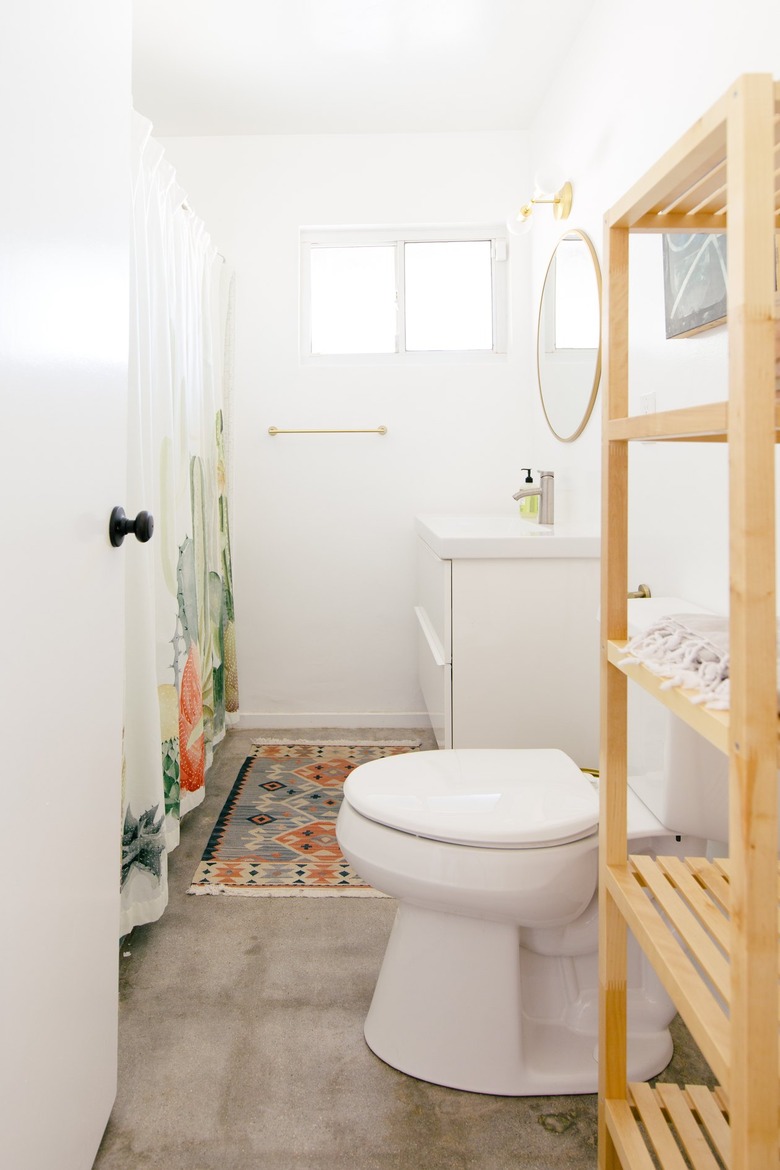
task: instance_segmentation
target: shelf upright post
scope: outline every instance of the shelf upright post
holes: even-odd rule
[[[626,226],[615,226],[605,221],[604,264],[605,271],[603,352],[604,356],[602,483],[601,689],[599,959],[599,1170],[617,1170],[621,1162],[606,1122],[605,1100],[627,1102],[627,953],[627,930],[625,920],[606,886],[607,867],[627,865],[627,794],[626,747],[627,681],[625,675],[608,662],[607,640],[627,637],[627,607],[628,442],[609,438],[609,420],[628,415],[628,318],[629,232]]]
[[[731,1066],[728,1090],[731,1125],[731,1170],[777,1170],[778,1084],[777,977],[776,857],[777,827],[777,705],[774,479],[775,448],[774,321],[774,85],[770,75],[745,75],[733,87],[727,123],[728,241],[730,549],[730,740],[731,994],[730,1004]]]

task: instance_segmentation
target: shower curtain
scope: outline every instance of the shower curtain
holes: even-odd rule
[[[212,752],[238,711],[234,613],[228,517],[225,418],[231,378],[233,282],[201,221],[193,214],[148,120],[133,114],[130,360],[127,515],[146,509],[153,514],[155,528],[151,543],[137,546],[132,537],[125,541],[126,605],[121,937],[135,926],[159,918],[167,902],[167,854],[178,844],[180,817],[202,801]]]

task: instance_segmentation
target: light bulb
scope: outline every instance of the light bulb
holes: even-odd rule
[[[534,181],[536,193],[542,195],[551,196],[558,192],[566,180],[566,176],[562,168],[554,162],[549,162],[535,172]]]
[[[532,224],[531,208],[526,216],[522,213],[529,206],[527,205],[515,214],[509,216],[506,226],[509,232],[514,235],[525,235],[531,230]]]

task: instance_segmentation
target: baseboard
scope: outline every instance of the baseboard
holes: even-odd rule
[[[430,729],[430,721],[426,712],[244,712],[239,713],[237,727],[243,730],[261,729],[320,728],[393,728]]]

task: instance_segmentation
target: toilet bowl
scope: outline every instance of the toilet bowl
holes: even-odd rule
[[[398,911],[364,1028],[368,1046],[391,1066],[421,1079],[459,1089],[507,1096],[595,1092],[597,1083],[597,848],[598,796],[594,782],[557,749],[456,749],[382,758],[358,767],[347,779],[336,831],[345,858],[368,883],[398,899]],[[637,949],[633,956],[630,1007],[632,1079],[646,1079],[662,1070],[672,1056],[668,1026],[675,1009]],[[663,839],[665,853],[680,849],[673,836],[637,801],[632,804],[632,849],[645,850]]]
[[[374,760],[357,768],[347,779],[335,832],[345,858],[366,882],[399,900],[397,913],[364,1028],[367,1045],[388,1064],[414,1077],[459,1089],[499,1095],[548,1095],[596,1092],[598,1077],[598,784],[561,751],[550,749],[461,749],[413,753]],[[704,853],[709,835],[721,840],[722,814],[713,820],[718,832],[702,832],[702,775],[707,778],[707,804],[722,810],[727,789],[723,761],[701,761],[688,747],[695,734],[655,705],[640,721],[648,725],[629,779],[628,826],[631,852],[684,856]],[[647,1080],[667,1066],[673,1050],[668,1028],[676,1009],[629,932],[628,1015],[628,1074],[630,1080]],[[685,612],[687,603],[673,598],[629,603],[629,631],[635,632],[664,613]],[[664,748],[662,760],[646,758],[645,745]]]

